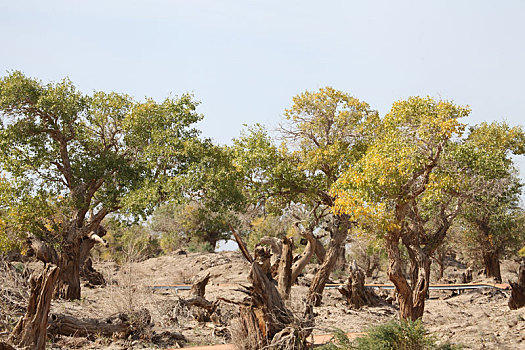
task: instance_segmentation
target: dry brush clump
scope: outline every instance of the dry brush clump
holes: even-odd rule
[[[2,257],[0,257],[0,317],[0,335],[8,335],[25,311],[27,303],[29,287],[29,269],[26,264],[19,262],[9,262]]]

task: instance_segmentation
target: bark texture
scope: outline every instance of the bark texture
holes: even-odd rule
[[[522,261],[519,268],[518,275],[518,279],[517,283],[509,281],[512,289],[510,298],[508,304],[510,309],[517,309],[525,306],[525,261]]]
[[[280,294],[283,299],[289,299],[292,283],[292,258],[293,242],[287,238],[282,238],[282,253],[279,265],[277,283],[278,281],[278,290]]]
[[[10,342],[19,347],[27,347],[37,350],[45,350],[48,320],[48,315],[53,294],[54,287],[59,275],[59,267],[49,264],[38,278],[31,278],[31,291],[26,313],[14,328],[10,336]]]
[[[198,278],[193,282],[192,287],[190,291],[190,295],[193,296],[197,296],[204,297],[205,295],[205,290],[206,286],[209,281],[210,277],[210,273],[208,272],[202,276]]]
[[[59,259],[58,264],[60,271],[55,291],[55,297],[70,300],[80,299],[81,295],[80,280],[80,242],[77,243],[65,245],[62,252],[59,255]]]
[[[337,290],[347,299],[347,302],[352,308],[359,309],[364,306],[374,306],[381,305],[382,301],[380,297],[376,295],[374,291],[365,287],[365,275],[362,269],[358,266],[356,261],[354,259],[349,266],[349,276],[345,285]]]
[[[246,349],[254,350],[263,348],[268,349],[295,349],[299,350],[306,349],[306,339],[311,332],[313,324],[313,315],[312,308],[307,306],[304,315],[298,323],[291,311],[286,307],[280,294],[275,286],[267,277],[257,263],[253,263],[251,269],[249,277],[252,286],[245,292],[249,294],[249,300],[245,305],[240,307],[240,313],[239,317],[241,337],[243,342],[242,346]]]
[[[293,314],[286,306],[280,293],[271,278],[263,269],[267,264],[258,262],[256,257],[255,261],[251,260],[251,268],[249,276],[250,286],[240,290],[248,295],[239,310],[239,330],[237,336],[236,345],[242,349],[257,350],[262,348],[269,349],[294,349],[299,350],[306,349],[306,339],[313,329],[313,308],[307,303],[304,314],[300,319],[295,318]],[[282,289],[284,294],[291,284],[291,257],[292,241],[284,238],[282,246],[282,253],[279,266],[283,273],[277,278],[282,280]],[[246,258],[249,262],[251,257],[239,235],[235,235],[238,245]],[[257,257],[265,256],[263,261],[269,260],[269,256],[255,252]]]

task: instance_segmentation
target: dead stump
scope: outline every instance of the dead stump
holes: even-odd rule
[[[377,306],[382,304],[382,299],[373,292],[375,291],[365,288],[365,275],[362,269],[358,266],[356,261],[354,259],[349,267],[349,276],[346,284],[338,289],[341,294],[346,298],[347,302],[352,308],[359,309],[364,306]]]
[[[510,309],[517,309],[525,306],[525,261],[522,261],[519,268],[518,275],[518,279],[517,283],[509,281],[511,288],[511,295],[508,304]]]
[[[14,328],[8,340],[17,347],[27,347],[37,350],[45,350],[48,320],[48,315],[55,286],[59,273],[59,268],[54,265],[48,265],[44,271],[40,274],[38,278],[31,277],[31,290],[26,313]]]

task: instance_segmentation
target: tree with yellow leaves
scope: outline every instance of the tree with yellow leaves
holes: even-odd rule
[[[469,114],[469,108],[457,106],[448,101],[437,101],[431,98],[412,97],[395,103],[379,125],[377,137],[361,159],[347,170],[334,184],[332,192],[336,199],[333,209],[336,213],[348,215],[351,219],[363,224],[368,223],[380,228],[389,260],[388,275],[399,294],[400,316],[404,319],[416,319],[422,316],[429,285],[431,256],[444,237],[453,219],[458,215],[463,198],[453,195],[461,184],[455,177],[459,173],[443,167],[449,147],[462,133],[465,126],[458,121]],[[404,276],[400,247],[401,243],[407,249],[411,264],[411,282]]]

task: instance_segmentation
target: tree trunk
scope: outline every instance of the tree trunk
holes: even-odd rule
[[[336,217],[334,225],[333,232],[325,259],[321,265],[313,280],[309,289],[307,298],[308,302],[314,306],[320,306],[322,298],[322,294],[326,283],[331,273],[334,269],[336,263],[339,256],[340,248],[345,243],[349,227],[349,221],[344,217]]]
[[[294,263],[292,267],[291,282],[292,286],[296,282],[299,275],[310,261],[315,251],[316,247],[316,243],[317,239],[313,235],[313,234],[309,232],[305,232],[301,235],[308,240],[308,242],[300,258]]]
[[[274,237],[265,236],[260,240],[260,244],[265,244],[270,246],[272,255],[271,258],[271,265],[274,266],[274,265],[279,263],[282,252],[282,244],[280,240],[278,238]]]
[[[255,261],[252,265],[249,277],[252,285],[247,292],[250,296],[250,301],[249,305],[241,306],[239,318],[241,327],[240,332],[240,338],[235,342],[240,348],[254,350],[263,348],[276,350],[281,349],[299,350],[306,349],[306,339],[310,335],[312,328],[313,312],[312,308],[307,305],[302,320],[298,322],[294,318],[292,313],[285,305],[279,293],[274,284],[270,282],[258,264]]]
[[[106,283],[105,279],[102,274],[94,269],[92,265],[91,252],[92,248],[98,243],[103,245],[106,247],[108,246],[107,242],[103,239],[107,232],[104,227],[100,225],[97,230],[90,235],[86,237],[81,240],[80,251],[80,277],[87,281],[93,285],[105,285]]]
[[[56,291],[56,297],[69,300],[80,299],[81,295],[80,280],[80,241],[76,244],[72,243],[63,246],[62,251],[59,255],[58,265],[60,269],[59,277],[57,282]]]
[[[419,251],[416,253],[417,259],[416,263],[417,269],[417,276],[415,281],[413,281],[412,293],[413,297],[413,310],[411,314],[411,319],[413,320],[418,319],[422,317],[424,312],[425,301],[427,297],[430,283],[430,270],[431,262],[430,257],[423,252],[422,249],[418,248]]]
[[[287,238],[282,238],[282,252],[278,270],[278,276],[277,280],[278,284],[278,290],[282,298],[286,300],[289,299],[291,289],[292,281],[292,254],[293,244],[291,240]]]
[[[20,347],[29,347],[36,350],[44,350],[46,342],[48,315],[55,284],[59,275],[59,268],[53,265],[48,265],[47,267],[37,279],[31,277],[31,292],[26,313],[13,330],[10,336],[10,342]]]
[[[346,284],[337,290],[346,298],[349,305],[354,308],[359,309],[363,306],[376,306],[381,304],[381,298],[376,295],[374,291],[366,288],[365,285],[365,275],[362,269],[361,270],[354,259],[349,268],[349,272],[350,274]]]
[[[402,268],[402,261],[399,248],[399,237],[395,236],[386,236],[386,247],[389,260],[389,264],[387,273],[389,278],[395,286],[398,296],[400,311],[400,319],[409,319],[416,320],[417,318],[414,314],[413,299],[411,290]]]
[[[525,306],[525,262],[523,259],[519,268],[518,275],[518,279],[517,283],[512,283],[514,282],[508,281],[512,289],[510,298],[508,304],[510,309],[517,309]]]
[[[500,266],[499,255],[497,251],[487,251],[483,253],[483,258],[485,269],[485,273],[487,278],[493,278],[496,282],[500,283],[502,282]]]
[[[334,268],[334,270],[338,270],[342,271],[346,270],[347,266],[346,255],[346,247],[345,241],[339,248],[337,253],[338,255]]]

